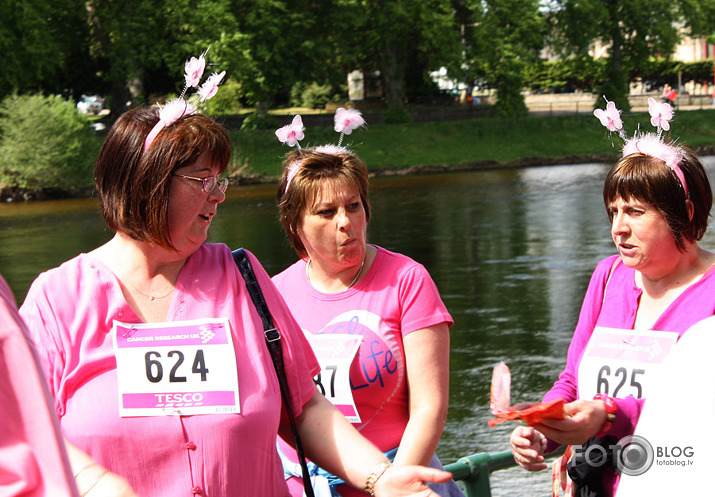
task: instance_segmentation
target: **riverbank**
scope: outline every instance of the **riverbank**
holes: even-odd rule
[[[613,162],[618,156],[623,143],[617,135],[608,133],[591,113],[585,114],[551,115],[533,114],[523,119],[508,119],[489,117],[437,122],[417,122],[396,125],[376,124],[355,131],[344,140],[348,147],[359,154],[374,176],[412,174],[596,162]],[[282,158],[291,150],[278,142],[272,130],[231,133],[235,152],[229,172],[230,177],[240,183],[255,181],[274,181],[279,174]],[[715,154],[715,111],[706,109],[677,112],[672,124],[671,138],[689,146],[702,155]],[[338,136],[330,126],[309,127],[307,123],[302,147],[337,142]],[[622,115],[626,131],[629,135],[637,129],[652,130],[647,112],[640,111]],[[278,125],[288,124],[293,116],[285,115]]]
[[[345,137],[344,144],[361,156],[373,176],[422,174],[444,172],[598,162],[614,162],[622,145],[617,135],[609,135],[591,113],[562,115],[533,115],[520,119],[507,119],[488,116],[458,120],[396,124],[371,124]],[[234,152],[226,174],[234,185],[277,182],[283,157],[291,150],[277,140],[273,130],[235,131],[227,124]],[[671,138],[689,146],[701,155],[715,155],[715,110],[678,111],[672,123]],[[0,192],[1,201],[20,201],[89,196],[94,191],[89,182],[86,188],[69,191],[53,189],[35,191],[17,190]],[[330,125],[309,126],[307,118],[303,147],[337,142],[338,136]],[[647,112],[639,111],[622,116],[627,134],[637,129],[652,130]],[[292,114],[275,116],[278,127],[291,121]]]

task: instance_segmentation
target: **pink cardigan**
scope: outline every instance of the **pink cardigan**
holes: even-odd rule
[[[567,403],[578,399],[578,369],[585,348],[596,326],[626,329],[633,329],[641,291],[635,284],[635,270],[619,262],[615,267],[609,281],[609,273],[618,255],[602,260],[597,266],[592,276],[584,299],[579,318],[568,352],[566,366],[552,388],[544,397],[544,402],[561,397]],[[715,269],[711,267],[702,278],[684,291],[663,313],[651,329],[676,333],[680,336],[696,323],[715,314]],[[616,400],[619,414],[608,433],[617,439],[633,434],[645,399],[626,398]],[[552,452],[560,445],[550,440],[546,452]],[[608,289],[604,297],[604,289],[608,281]],[[613,487],[615,492],[616,482]]]

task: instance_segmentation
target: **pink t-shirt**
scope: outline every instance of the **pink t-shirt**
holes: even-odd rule
[[[596,326],[624,329],[633,329],[640,298],[642,291],[635,285],[635,270],[626,266],[620,261],[614,266],[617,256],[611,256],[598,264],[592,276],[584,299],[579,318],[568,352],[566,367],[552,388],[544,397],[544,401],[562,398],[566,403],[578,399],[578,369],[587,344]],[[715,314],[715,268],[710,268],[701,279],[686,289],[661,315],[650,329],[677,333],[680,337],[695,323]],[[608,433],[618,439],[633,434],[645,399],[637,399],[630,396],[622,399],[615,399],[618,409],[617,417]],[[548,447],[549,451],[555,450],[558,444],[550,440]],[[614,490],[617,483],[612,479],[609,483]],[[613,266],[613,273],[608,277]],[[604,299],[604,289],[607,285]]]
[[[404,359],[403,337],[414,331],[444,323],[452,327],[453,321],[442,301],[436,286],[424,267],[408,257],[378,247],[377,256],[367,275],[351,289],[335,294],[325,294],[314,289],[306,277],[306,260],[300,260],[273,278],[298,322],[304,331],[315,334],[357,334],[363,337],[356,360],[352,364],[350,372],[351,389],[361,420],[355,427],[384,452],[398,447],[409,418],[409,400]],[[293,451],[282,443],[281,448],[291,460],[297,460]],[[351,488],[340,491],[351,492]]]
[[[247,496],[284,496],[288,494],[280,463],[275,451],[275,441],[282,410],[277,378],[265,341],[262,324],[227,246],[220,244],[205,244],[188,258],[178,278],[168,314],[167,321],[215,317],[229,318],[236,356],[241,414],[143,417],[119,417],[116,366],[111,333],[113,321],[141,322],[125,300],[115,275],[91,255],[83,254],[39,276],[31,287],[20,311],[35,341],[50,384],[63,431],[67,438],[107,468],[127,478],[139,495],[172,497],[195,494],[204,497]],[[249,257],[277,327],[281,330],[286,372],[296,416],[315,391],[312,378],[319,370],[317,361],[280,295],[256,258],[249,252]]]
[[[57,417],[52,407],[52,401],[34,349],[31,344],[24,324],[18,314],[13,296],[4,279],[0,277],[0,417],[2,424],[0,443],[0,496],[47,497],[78,497],[77,491],[61,434]]]

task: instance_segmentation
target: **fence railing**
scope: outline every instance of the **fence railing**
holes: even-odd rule
[[[496,453],[478,453],[463,457],[451,464],[445,465],[445,470],[451,472],[455,481],[461,481],[463,485],[467,497],[491,497],[490,475],[494,471],[510,468],[517,465],[510,450]],[[557,457],[564,453],[565,447],[547,456],[550,459]],[[545,489],[545,495],[550,489]]]

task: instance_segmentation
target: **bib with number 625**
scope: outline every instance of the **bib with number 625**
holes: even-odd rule
[[[645,399],[653,369],[658,367],[677,344],[678,333],[649,330],[642,331],[596,327],[585,349],[578,371],[579,398],[589,400],[598,393],[617,398],[631,396]]]

